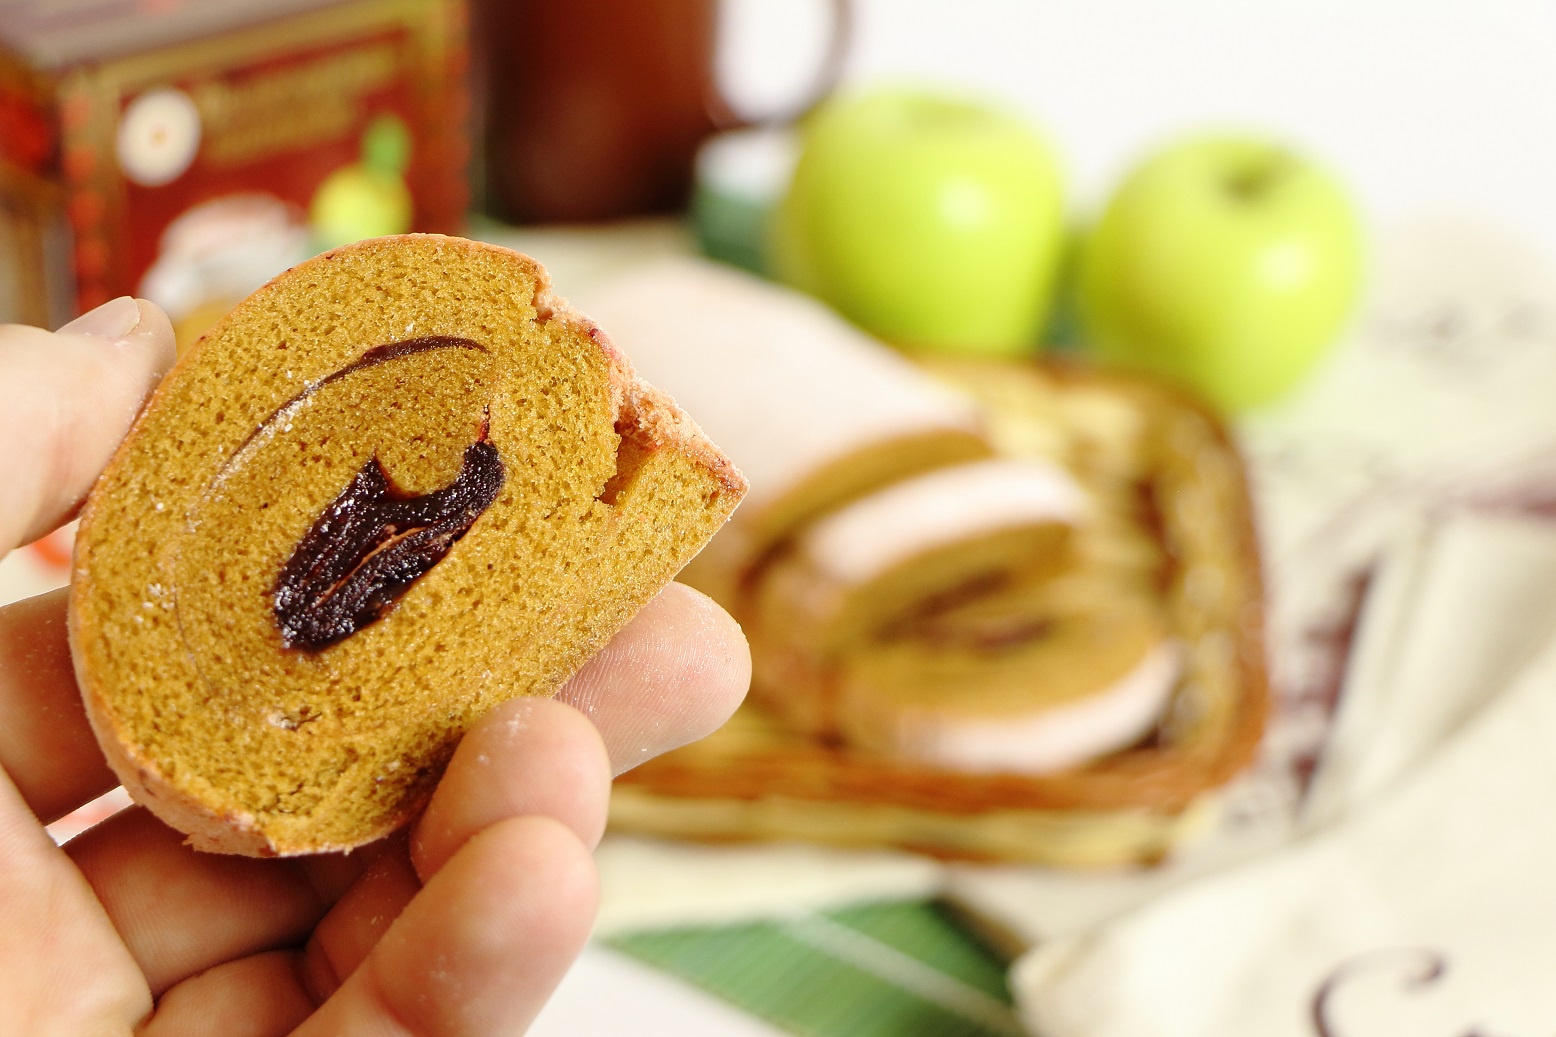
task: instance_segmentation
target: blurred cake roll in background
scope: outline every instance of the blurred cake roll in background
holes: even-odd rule
[[[932,613],[883,637],[864,642],[842,659],[835,676],[837,731],[848,744],[951,770],[1043,774],[1073,767],[1140,741],[1157,727],[1179,674],[1177,646],[1156,602],[1099,580],[1056,580],[978,596],[959,606]]]
[[[752,637],[759,640],[753,693],[762,704],[797,728],[822,737],[847,737],[850,728],[842,722],[839,680],[845,667],[863,651],[917,634],[927,620],[1016,580],[1039,580],[1062,566],[1086,505],[1081,489],[1065,471],[1047,462],[993,459],[942,468],[898,482],[824,515],[798,532],[761,570],[748,607]]]
[[[808,299],[727,268],[680,259],[601,285],[586,303],[643,372],[692,410],[752,480],[747,502],[682,578],[713,594],[741,620],[753,648],[752,696],[726,729],[622,776],[612,803],[616,829],[694,838],[801,839],[856,846],[893,845],[944,855],[1098,866],[1160,859],[1202,822],[1223,784],[1250,760],[1262,730],[1266,696],[1259,569],[1241,463],[1218,424],[1194,404],[1148,383],[1032,361],[913,361],[873,341]]]

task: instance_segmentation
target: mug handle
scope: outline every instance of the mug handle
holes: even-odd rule
[[[759,127],[774,127],[788,125],[804,117],[831,93],[841,79],[846,57],[852,41],[854,14],[852,0],[829,0],[831,15],[828,40],[814,79],[809,89],[796,104],[764,116],[748,117],[739,115],[720,92],[716,82],[710,85],[706,101],[707,111],[715,129],[720,131]]]

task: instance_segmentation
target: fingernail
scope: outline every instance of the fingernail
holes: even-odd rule
[[[60,333],[86,334],[108,339],[118,339],[129,335],[141,322],[140,308],[135,299],[127,295],[111,300],[78,317],[60,329]]]

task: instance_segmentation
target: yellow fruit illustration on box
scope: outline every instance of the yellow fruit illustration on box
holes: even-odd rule
[[[333,171],[319,186],[309,205],[309,223],[318,249],[324,250],[367,238],[408,232],[412,227],[413,202],[403,176],[410,158],[411,136],[403,120],[390,113],[375,118],[363,133],[360,161]]]

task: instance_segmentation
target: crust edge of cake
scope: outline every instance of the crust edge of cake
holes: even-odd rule
[[[106,685],[86,659],[83,643],[96,634],[83,606],[91,592],[93,577],[79,553],[73,568],[67,613],[67,634],[74,671],[87,717],[104,757],[133,800],[187,836],[186,843],[199,850],[256,857],[288,856],[348,850],[376,840],[404,825],[424,806],[425,797],[404,806],[371,832],[345,843],[309,838],[277,839],[266,832],[256,814],[222,809],[176,780],[138,749],[134,736],[117,722]],[[669,395],[641,380],[624,354],[597,325],[554,292],[549,274],[538,260],[515,250],[484,242],[437,234],[407,234],[355,243],[325,252],[287,269],[248,298],[271,293],[276,282],[310,266],[330,263],[341,253],[358,250],[385,251],[409,240],[472,253],[500,253],[524,267],[534,280],[535,292],[531,301],[539,321],[556,320],[599,347],[607,366],[611,408],[618,426],[625,420],[647,435],[655,449],[673,449],[705,472],[737,504],[749,486],[747,480]],[[99,485],[129,462],[130,444],[185,368],[199,355],[206,341],[237,319],[250,300],[245,300],[184,353],[148,398],[98,480]],[[82,507],[80,530],[88,534],[102,506],[94,491]],[[724,507],[726,521],[735,504]]]

